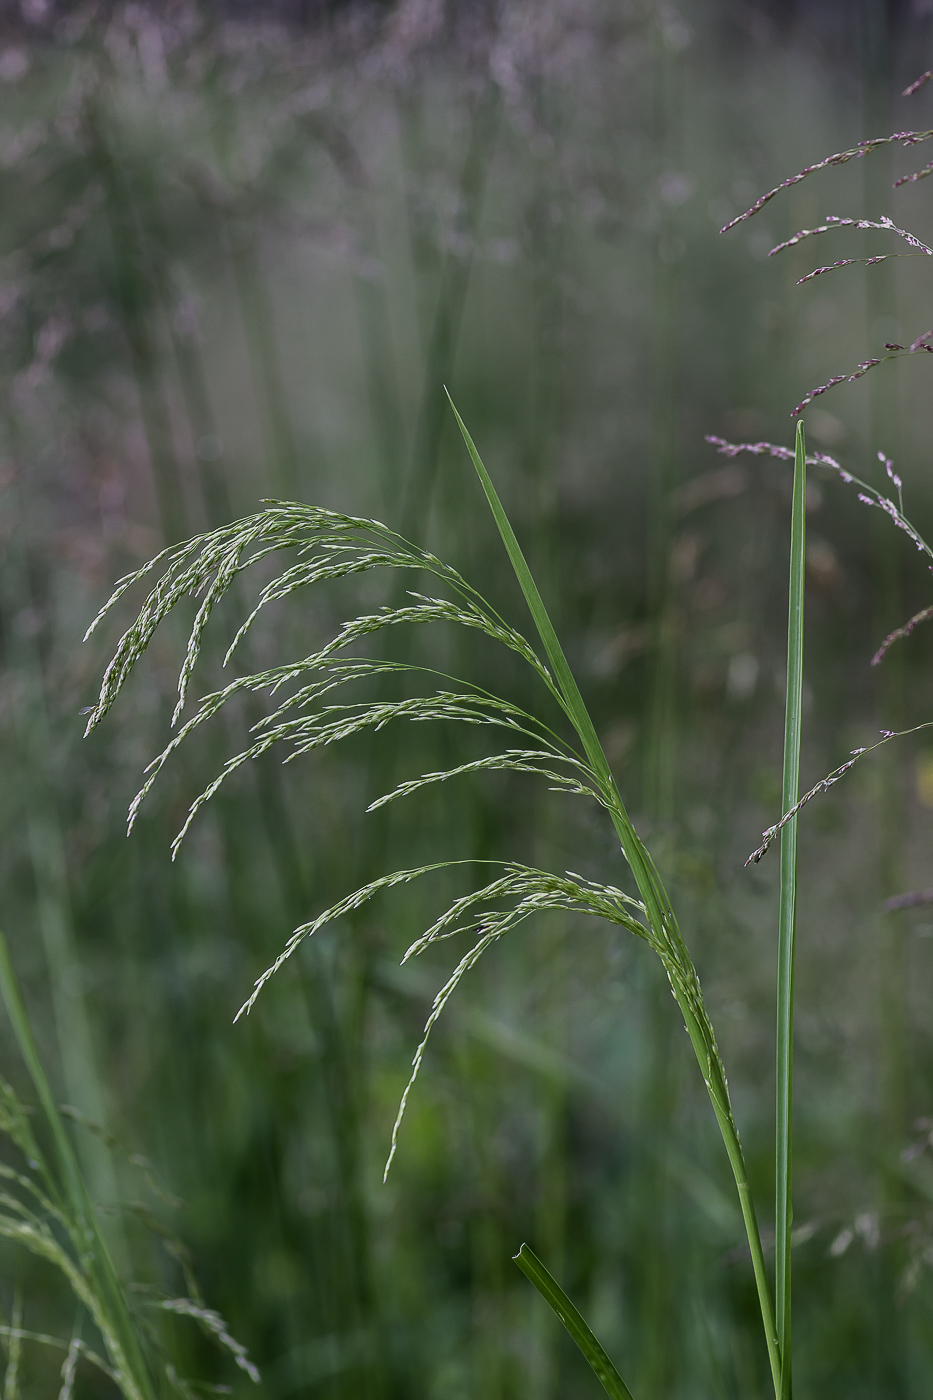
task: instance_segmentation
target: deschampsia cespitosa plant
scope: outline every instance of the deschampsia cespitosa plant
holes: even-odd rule
[[[239,696],[265,697],[266,710],[252,725],[249,742],[230,757],[192,805],[173,846],[173,856],[202,807],[242,765],[279,747],[286,762],[401,721],[483,725],[499,742],[483,757],[443,770],[415,774],[372,801],[369,811],[463,775],[505,771],[534,775],[562,794],[589,797],[603,809],[617,837],[636,891],[510,861],[492,863],[489,881],[462,894],[409,944],[403,962],[444,940],[463,936],[469,944],[433,1000],[391,1135],[386,1172],[397,1149],[404,1113],[434,1026],[460,982],[490,947],[540,911],[559,910],[606,919],[646,943],[660,959],[694,1050],[733,1173],[747,1237],[776,1400],[791,1396],[791,1292],[793,1001],[797,890],[796,825],[800,809],[843,777],[861,757],[899,735],[888,729],[800,797],[799,792],[802,683],[806,468],[833,472],[870,506],[881,509],[932,564],[933,551],[904,513],[902,483],[885,453],[878,454],[893,491],[868,484],[824,452],[807,454],[802,422],[798,422],[795,447],[709,439],[726,456],[746,452],[794,462],[788,633],[788,674],[782,814],[748,860],[759,861],[778,837],[781,845],[781,895],[778,944],[776,1198],[776,1264],[772,1290],[722,1059],[698,976],[658,869],[633,825],[582,696],[505,511],[469,433],[454,408],[464,441],[531,614],[534,634],[520,632],[457,570],[380,522],[292,502],[268,501],[257,514],[165,550],[121,581],[89,629],[89,636],[132,586],[155,577],[137,618],[120,639],[88,722],[89,733],[105,718],[163,620],[187,599],[197,606],[178,680],[173,738],[151,764],[129,811],[130,828],[164,766],[181,744]],[[388,569],[431,581],[389,604],[349,619],[319,650],[284,664],[243,674],[201,698],[183,719],[208,624],[218,603],[243,596],[237,582],[263,560],[277,568],[229,643],[225,665],[244,653],[241,645],[268,605],[320,583]],[[378,654],[380,636],[397,627],[442,625],[465,627],[512,653],[532,672],[542,704],[528,708],[459,676]],[[392,888],[453,867],[477,864],[453,858],[384,874],[295,929],[277,958],[260,976],[236,1016],[247,1014],[268,982],[308,937]],[[606,1391],[617,1400],[631,1400],[630,1393],[591,1331],[542,1263],[524,1245],[516,1260],[569,1329]],[[874,220],[831,217],[776,246],[775,252],[844,227],[886,233],[907,244],[908,254],[880,253],[816,268],[802,282],[858,261],[871,265],[893,256],[933,256],[933,249],[886,217]],[[883,144],[913,145],[933,137],[933,130],[868,140],[815,164],[773,189],[729,226],[751,217],[779,193],[813,172],[866,156]],[[807,393],[794,410],[795,417],[817,396],[882,364],[873,358]],[[392,699],[354,698],[354,687],[395,676]],[[933,613],[929,606],[883,640],[872,663]],[[904,346],[890,342],[886,359],[933,349],[933,331]],[[916,181],[933,172],[933,163],[898,182]],[[412,692],[395,699],[398,679],[406,679]]]
[[[211,613],[239,577],[260,561],[287,551],[296,554],[264,588],[228,647],[227,662],[267,605],[314,584],[386,568],[429,577],[437,593],[410,592],[404,601],[348,620],[324,647],[294,662],[239,677],[203,698],[147,772],[146,781],[131,806],[130,826],[160,771],[180,744],[235,697],[249,692],[269,696],[270,708],[252,727],[252,742],[233,756],[192,804],[174,850],[200,809],[238,767],[278,745],[287,748],[286,762],[367,730],[378,730],[395,721],[441,721],[487,727],[505,743],[486,757],[450,769],[415,776],[371,803],[374,808],[468,772],[503,770],[538,775],[553,789],[594,799],[611,820],[637,889],[637,896],[610,885],[507,861],[487,884],[460,897],[407,949],[406,960],[442,940],[465,934],[471,943],[434,999],[394,1126],[386,1171],[394,1154],[408,1096],[420,1069],[431,1030],[458,984],[489,947],[538,912],[557,909],[604,918],[644,941],[660,958],[684,1021],[718,1122],[737,1187],[751,1253],[773,1375],[780,1369],[762,1247],[723,1064],[696,970],[657,868],[633,826],[574,677],[495,488],[459,415],[457,420],[535,624],[537,645],[513,626],[457,570],[377,521],[294,503],[270,502],[255,515],[162,552],[147,565],[122,579],[89,630],[93,631],[131,586],[159,571],[137,619],[122,637],[104,676],[99,698],[88,720],[88,732],[104,719],[161,622],[185,599],[200,599],[179,676],[175,722],[181,718]],[[543,700],[556,707],[554,724],[503,696],[430,668],[358,654],[361,645],[396,626],[441,623],[470,628],[517,655],[533,673]],[[389,873],[359,889],[293,933],[274,964],[261,975],[239,1014],[247,1013],[267,982],[308,936],[384,891],[460,862],[452,860]],[[384,701],[350,699],[354,683],[403,672],[414,683],[441,685],[430,692]]]

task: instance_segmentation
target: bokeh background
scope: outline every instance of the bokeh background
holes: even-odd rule
[[[718,1030],[766,1232],[770,1223],[777,853],[747,871],[742,862],[779,811],[790,477],[779,461],[717,457],[703,434],[792,443],[791,409],[807,389],[933,321],[926,262],[898,260],[794,285],[817,261],[893,250],[882,234],[842,235],[768,260],[771,245],[828,214],[883,215],[930,237],[929,185],[890,186],[924,156],[891,148],[798,185],[724,238],[718,228],[781,178],[864,137],[932,125],[933,89],[899,95],[933,60],[933,5],[722,0],[458,0],[94,3],[4,0],[0,18],[0,914],[60,1098],[113,1136],[78,1128],[82,1158],[120,1257],[144,1285],[178,1291],[182,1239],[204,1291],[260,1366],[267,1395],[382,1400],[592,1397],[597,1384],[509,1257],[528,1239],[584,1310],[638,1397],[757,1397],[769,1389],[751,1276],[724,1156],[676,1009],[649,952],[608,928],[548,916],[493,950],[463,986],[435,1035],[387,1186],[380,1180],[398,1096],[449,951],[400,968],[399,956],[465,878],[395,892],[319,937],[271,983],[247,1023],[231,1017],[295,925],[384,870],[441,856],[525,858],[616,882],[621,860],[600,814],[506,774],[461,781],[364,818],[366,803],[401,778],[479,751],[459,733],[396,729],[283,770],[274,756],[229,784],[170,862],[169,845],[189,802],[241,736],[241,719],[223,720],[160,780],[129,842],[124,816],[145,764],[165,743],[184,629],[167,627],[110,719],[85,743],[82,719],[132,600],[85,646],[81,636],[115,580],[163,546],[284,496],[377,516],[450,559],[523,628],[524,611],[442,394],[448,384],[511,510],[631,808],[673,890]],[[884,898],[933,884],[933,743],[921,734],[867,760],[801,818],[797,1047],[796,1362],[802,1395],[925,1398],[933,1386],[933,1035],[933,913],[884,914]],[[931,717],[933,633],[920,629],[872,671],[877,642],[930,598],[930,576],[906,539],[829,475],[810,484],[804,782],[809,785],[876,734]],[[809,441],[880,484],[879,448],[894,457],[914,522],[933,529],[930,372],[922,354],[832,391],[807,413]],[[269,664],[325,638],[348,612],[386,600],[392,581],[378,579],[299,599],[255,634],[250,661]],[[21,1284],[26,1327],[69,1332],[74,1318],[51,1275],[3,1249],[0,1302],[8,1317]],[[407,644],[522,696],[522,683],[476,642],[439,632]],[[251,1383],[180,1322],[172,1341],[179,1371],[246,1393]],[[207,690],[235,623],[234,606],[218,617],[199,685]],[[55,1375],[37,1347],[22,1360],[23,1394],[47,1394]],[[2,1073],[19,1082],[11,1038],[2,1031]]]

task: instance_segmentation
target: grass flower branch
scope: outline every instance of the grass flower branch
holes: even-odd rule
[[[618,888],[509,862],[493,880],[457,898],[408,949],[405,960],[444,940],[464,935],[469,945],[434,999],[393,1126],[386,1172],[395,1153],[407,1103],[423,1062],[432,1030],[461,981],[491,946],[541,911],[560,911],[606,919],[649,945],[664,967],[700,1068],[734,1175],[753,1267],[775,1394],[780,1400],[781,1358],[764,1258],[745,1162],[720,1052],[696,971],[659,873],[629,817],[593,724],[514,532],[472,439],[454,408],[459,427],[531,614],[542,654],[454,569],[377,522],[285,502],[269,502],[259,514],[164,552],[151,564],[122,580],[92,626],[91,632],[131,585],[162,569],[136,620],[120,639],[89,720],[89,732],[106,716],[163,619],[186,598],[198,603],[179,675],[174,724],[182,717],[210,615],[238,577],[258,561],[288,549],[299,554],[265,586],[227,651],[227,662],[266,605],[322,581],[388,568],[428,573],[444,585],[445,596],[407,595],[409,600],[347,621],[324,647],[299,661],[237,679],[206,696],[152,765],[130,812],[130,826],[163,766],[183,741],[235,697],[246,692],[266,692],[274,708],[253,725],[253,743],[227,760],[217,777],[192,804],[174,851],[200,809],[234,770],[282,741],[293,759],[397,719],[466,723],[505,731],[525,741],[479,759],[407,779],[370,803],[370,810],[449,779],[496,770],[537,775],[558,791],[591,796],[608,813],[638,890],[637,899]],[[336,687],[404,672],[412,679],[439,675],[427,669],[346,654],[349,648],[378,632],[401,625],[453,625],[477,631],[524,661],[573,731],[573,742],[557,735],[550,720],[457,678],[444,677],[456,687],[398,700],[321,703]],[[383,891],[466,861],[449,860],[385,875],[355,891],[294,932],[273,964],[260,976],[237,1016],[247,1014],[268,982],[302,943],[326,924],[353,913]]]

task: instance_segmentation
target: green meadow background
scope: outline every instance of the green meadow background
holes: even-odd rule
[[[132,597],[85,646],[81,636],[116,579],[162,547],[284,496],[379,518],[452,561],[522,629],[524,608],[442,392],[448,386],[510,510],[636,821],[671,885],[717,1027],[766,1233],[770,1221],[777,857],[742,867],[780,807],[790,468],[771,459],[718,457],[703,435],[793,444],[790,410],[807,389],[933,323],[928,266],[914,258],[793,284],[819,262],[891,249],[887,235],[841,234],[768,260],[772,244],[830,214],[883,215],[930,238],[929,185],[890,186],[924,161],[898,147],[803,182],[723,238],[718,228],[785,176],[864,137],[933,125],[933,86],[906,100],[900,90],[933,62],[933,19],[926,5],[756,5],[747,0],[412,0],[357,5],[23,4],[0,7],[0,916],[60,1100],[107,1132],[74,1131],[118,1259],[145,1285],[178,1293],[187,1251],[204,1293],[261,1368],[265,1395],[352,1400],[587,1400],[597,1384],[510,1257],[527,1240],[586,1314],[640,1400],[754,1399],[769,1388],[749,1260],[718,1134],[660,967],[619,930],[548,915],[495,948],[464,984],[434,1036],[387,1185],[381,1177],[396,1108],[432,997],[453,965],[454,948],[399,967],[405,948],[472,877],[448,875],[388,894],[303,947],[235,1027],[234,1013],[295,926],[383,871],[448,856],[523,859],[615,882],[622,860],[601,812],[505,773],[463,779],[365,817],[366,804],[404,777],[477,756],[477,740],[434,726],[399,727],[283,768],[274,754],[230,782],[169,859],[184,812],[256,715],[225,716],[160,778],[129,841],[124,817],[145,765],[167,741],[184,620],[160,634],[112,717],[85,743],[81,715],[132,609]],[[921,1400],[933,1387],[933,912],[883,913],[885,897],[933,885],[933,742],[920,735],[867,760],[802,815],[797,1000],[795,1348],[800,1393],[830,1400]],[[930,577],[908,541],[831,475],[810,481],[803,780],[807,787],[873,737],[932,716],[933,633],[920,629],[872,671],[878,641],[930,598]],[[933,529],[930,366],[920,355],[818,399],[806,415],[809,443],[880,484],[879,449],[894,457],[912,520]],[[367,576],[269,613],[241,664],[267,665],[322,644],[345,617],[388,600],[391,581]],[[70,1335],[74,1310],[49,1271],[1,1246],[0,1303],[8,1319],[21,1289],[24,1327]],[[414,656],[522,692],[479,641],[438,630],[406,642]],[[178,1320],[178,1370],[246,1395],[252,1383]],[[27,1397],[57,1389],[55,1362],[26,1346],[19,1381]],[[198,685],[208,690],[238,619],[225,604]],[[23,1084],[11,1034],[2,1029],[0,1071]]]

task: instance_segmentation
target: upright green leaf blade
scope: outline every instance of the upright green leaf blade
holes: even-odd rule
[[[580,1313],[544,1265],[527,1245],[523,1244],[513,1260],[530,1280],[561,1321],[580,1350],[611,1400],[633,1400],[631,1393],[603,1348]]]
[[[567,708],[568,714],[577,729],[589,760],[598,775],[611,781],[611,775],[599,740],[529,567],[488,472],[460,415],[448,392],[448,397],[462,435],[486,496],[516,576],[525,598]]]
[[[549,660],[567,714],[576,729],[591,767],[603,787],[611,819],[618,835],[623,852],[632,870],[654,926],[659,927],[670,912],[669,900],[651,861],[631,822],[592,721],[531,572],[494,485],[473,441],[448,391],[448,398],[510,560]]]
[[[782,1359],[781,1398],[787,1400],[791,1395],[791,1276],[793,1027],[797,880],[797,819],[795,815],[781,830],[781,853],[778,970],[775,1175],[776,1183],[776,1235],[775,1280],[776,1323]],[[791,811],[798,802],[801,734],[804,597],[806,460],[804,424],[801,420],[797,427],[791,533],[783,793],[783,812]]]

